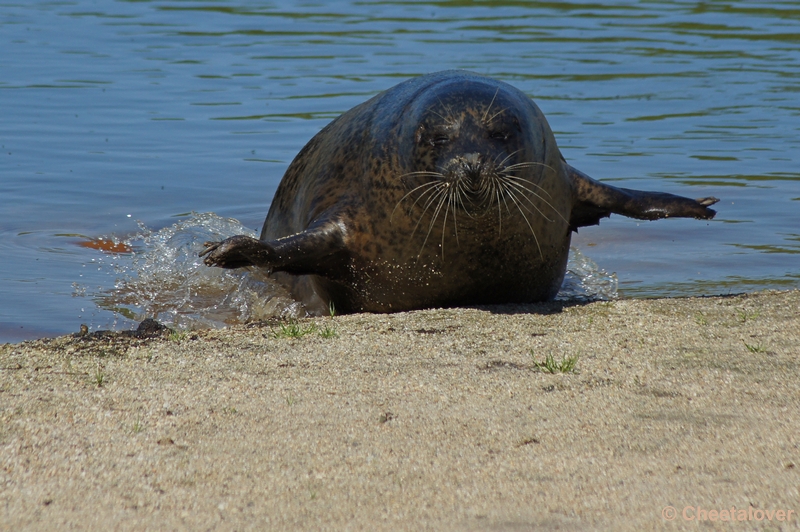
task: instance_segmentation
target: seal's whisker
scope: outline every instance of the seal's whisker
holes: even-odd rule
[[[481,198],[483,202],[489,203],[489,207],[494,197],[493,191],[496,189],[496,184],[495,180],[490,180],[489,184],[482,193]]]
[[[456,181],[456,193],[460,203],[462,210],[466,213],[468,217],[474,219],[475,217],[470,211],[464,201],[465,197],[469,203],[473,203],[470,197],[465,188],[465,185],[463,181]]]
[[[511,210],[509,206],[504,193],[506,192],[506,185],[501,181],[497,183],[499,184],[498,188],[500,196],[504,203],[506,207],[506,212],[510,214]]]
[[[522,162],[513,164],[508,166],[503,169],[504,171],[515,170],[522,168],[535,167],[543,167],[551,171],[555,171],[551,166],[544,163],[535,162],[531,161],[526,162]]]
[[[400,175],[399,178],[402,179],[406,177],[413,176],[424,176],[440,178],[444,179],[446,177],[441,172],[437,172],[433,171],[424,170],[420,171],[409,172],[405,174]]]
[[[432,109],[431,108],[430,112],[439,118],[444,122],[446,123],[450,120],[446,117],[436,111]],[[440,99],[437,98],[442,106],[443,107],[449,112],[447,108]]]
[[[549,197],[550,195],[541,187],[524,179],[512,179],[504,178],[502,181],[510,186],[514,186],[516,190],[528,192],[531,195],[543,201],[547,202],[546,198],[539,193],[542,192]]]
[[[501,114],[507,110],[507,108],[504,108],[502,109],[490,117],[487,123],[489,123],[497,116]]]
[[[421,214],[421,218],[428,210],[436,201],[440,196],[446,193],[446,185],[440,184],[434,191],[426,201],[423,206],[423,210]]]
[[[449,194],[448,201],[449,208],[452,210],[453,216],[454,231],[456,242],[457,247],[460,247],[458,232],[457,211],[455,202],[458,200],[458,196],[455,192],[451,192],[451,194]]]
[[[516,175],[516,172],[530,168],[543,168],[547,170],[553,169],[549,165],[527,162],[522,162],[520,163],[516,163],[512,165],[507,166],[501,169],[501,171],[509,174],[510,175]]]
[[[429,189],[424,191],[415,201],[409,208],[409,216],[413,209],[422,199],[427,197],[425,204],[423,206],[423,210],[420,215],[420,219],[417,223],[419,226],[420,221],[431,204],[436,199],[437,195],[441,193],[442,183],[434,183],[435,186],[430,187]]]
[[[500,89],[500,87],[497,87],[492,99],[489,105],[486,109],[481,119],[482,123],[486,124],[486,117],[493,104]]]
[[[533,200],[523,193],[527,191],[544,202],[560,216],[563,218],[553,206],[535,193],[516,184],[512,183],[505,183],[505,189],[507,193],[512,194],[515,192],[519,193],[535,211],[548,222],[552,222],[555,221],[546,216],[533,201]],[[532,210],[525,208],[532,214],[534,214]],[[526,205],[522,204],[523,208]]]
[[[554,171],[553,167],[545,163],[536,161],[522,161],[508,166],[508,168],[522,167],[527,166],[533,166],[544,167]]]
[[[483,186],[477,191],[478,201],[479,204],[485,204],[491,193],[491,180],[489,180],[489,183],[482,183]]]
[[[444,203],[444,199],[448,200],[444,210],[444,215],[441,234],[441,253],[442,261],[445,261],[444,246],[446,231],[447,220],[449,212],[449,208],[452,196],[452,191],[448,191],[448,193],[444,195],[442,203],[440,204],[440,208]]]
[[[526,187],[522,182],[509,180],[507,183],[508,186],[513,186],[516,190],[521,192],[526,191],[531,195],[539,199],[552,209],[554,213],[560,217],[564,222],[569,223],[568,221],[559,210],[554,207],[550,202],[540,195],[537,192]],[[539,210],[528,196],[523,194],[523,196],[535,209]],[[541,211],[539,212],[547,219]],[[527,184],[528,182],[523,182]]]
[[[505,203],[506,204],[506,208],[508,211],[508,206],[504,195],[501,194],[501,188],[496,181],[497,180],[492,180],[492,186],[497,204],[498,212],[498,236],[502,236],[502,204]],[[501,197],[503,202],[501,204]]]
[[[522,205],[517,200],[514,193],[510,190],[506,189],[509,198],[513,201],[531,232],[535,242],[541,258],[543,259],[544,257],[542,250],[535,232],[530,222],[525,214],[522,209]]]
[[[498,196],[502,201],[506,208],[506,212],[511,216],[511,209],[508,203],[505,185],[501,182],[498,182],[497,191],[498,189]],[[500,202],[498,199],[498,205]]]
[[[476,218],[474,216],[467,207],[464,201],[466,194],[463,188],[463,183],[458,183],[456,190],[456,199],[457,199],[462,211],[470,218],[472,219]]]
[[[444,120],[442,121],[454,123],[456,121],[455,116],[451,108],[447,105],[443,103],[441,99],[437,97],[437,99],[446,112],[450,115],[451,118],[446,118],[434,111],[431,111],[435,114]]]
[[[516,176],[502,175],[501,180],[508,183],[512,183],[528,191],[532,194],[541,199],[545,199],[542,194],[546,195],[548,198],[552,198],[551,194],[542,186],[527,179]]]
[[[438,199],[442,197],[446,192],[443,187],[438,187],[434,192],[426,203],[422,212],[410,235],[410,240],[414,236],[430,206]],[[435,220],[437,210],[435,210],[433,219],[431,223]],[[421,248],[417,258],[422,254],[422,248]],[[427,236],[422,246],[424,249],[425,242],[427,242]]]
[[[504,179],[518,183],[523,184],[529,185],[535,187],[545,194],[549,197],[552,197],[548,191],[540,185],[528,179],[522,177],[503,173],[498,174]]]
[[[434,188],[442,183],[436,181],[432,181],[416,187],[403,196],[397,203],[394,208],[390,216],[390,224],[392,223],[393,217],[397,209],[402,203],[404,201],[415,192],[421,189],[428,188]],[[423,197],[430,191],[427,190],[422,192],[412,205],[409,208],[409,213],[413,208],[420,200]]]
[[[521,151],[523,149],[519,149],[507,155],[506,156],[503,160],[498,163],[496,162],[502,153],[497,155],[495,159],[495,165],[497,168],[501,168],[505,169],[504,165],[509,159]],[[514,165],[510,165],[510,167],[516,166]]]
[[[422,253],[431,234],[433,228],[438,217],[444,202],[447,191],[444,189],[440,190],[438,195],[439,201],[437,206],[435,209],[429,224],[428,230],[419,252],[417,256],[417,261],[418,261]]]
[[[518,168],[510,170],[506,169],[497,172],[498,175],[506,179],[529,184],[530,185],[539,189],[550,197],[550,193],[544,188],[540,185],[531,179],[527,177],[522,176],[511,173],[520,169]]]

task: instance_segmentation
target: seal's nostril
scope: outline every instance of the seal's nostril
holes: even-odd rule
[[[472,165],[479,165],[481,160],[481,154],[479,153],[469,153],[464,156],[464,160],[467,164]]]

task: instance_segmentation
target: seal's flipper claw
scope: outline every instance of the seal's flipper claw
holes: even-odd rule
[[[253,265],[262,265],[263,256],[265,255],[265,243],[250,237],[242,235],[237,235],[224,240],[220,242],[205,242],[204,245],[206,249],[198,254],[201,257],[205,256],[204,263],[209,266],[214,266],[229,269],[238,268]]]
[[[721,201],[717,198],[713,197],[708,197],[706,198],[701,198],[696,200],[699,204],[707,207],[715,204]]]
[[[203,245],[205,249],[198,254],[198,257],[203,257],[203,256],[208,254],[218,247],[221,242],[214,242],[208,241],[203,243]]]
[[[671,217],[678,217],[702,219],[712,219],[717,212],[707,207],[718,202],[718,198],[710,197],[696,200],[667,193],[649,192],[615,187],[595,180],[572,167],[567,166],[576,199],[570,219],[570,227],[575,231],[579,227],[598,224],[600,219],[609,216],[613,213],[644,220],[653,220]]]
[[[264,267],[271,271],[286,271],[292,273],[304,273],[313,272],[313,266],[322,258],[344,251],[344,231],[339,223],[327,221],[315,225],[304,231],[294,235],[270,241],[260,240],[244,235],[237,235],[218,242],[204,242],[206,249],[199,253],[206,265],[230,269],[248,266]]]

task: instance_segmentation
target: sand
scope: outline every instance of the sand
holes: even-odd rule
[[[626,530],[798,530],[800,520],[800,290],[714,298],[644,300],[435,310],[383,315],[347,315],[299,322],[300,337],[288,337],[291,328],[262,323],[144,339],[120,335],[71,336],[0,346],[0,527],[4,530]],[[562,372],[553,366],[576,357],[574,372]],[[549,355],[555,373],[543,369]]]

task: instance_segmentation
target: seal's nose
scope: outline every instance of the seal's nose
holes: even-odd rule
[[[481,154],[477,153],[470,153],[463,156],[462,163],[464,168],[464,172],[469,181],[470,188],[477,190],[480,184],[482,169]]]
[[[465,163],[470,164],[476,164],[474,165],[480,164],[481,157],[481,153],[469,153],[464,156],[464,159]]]

